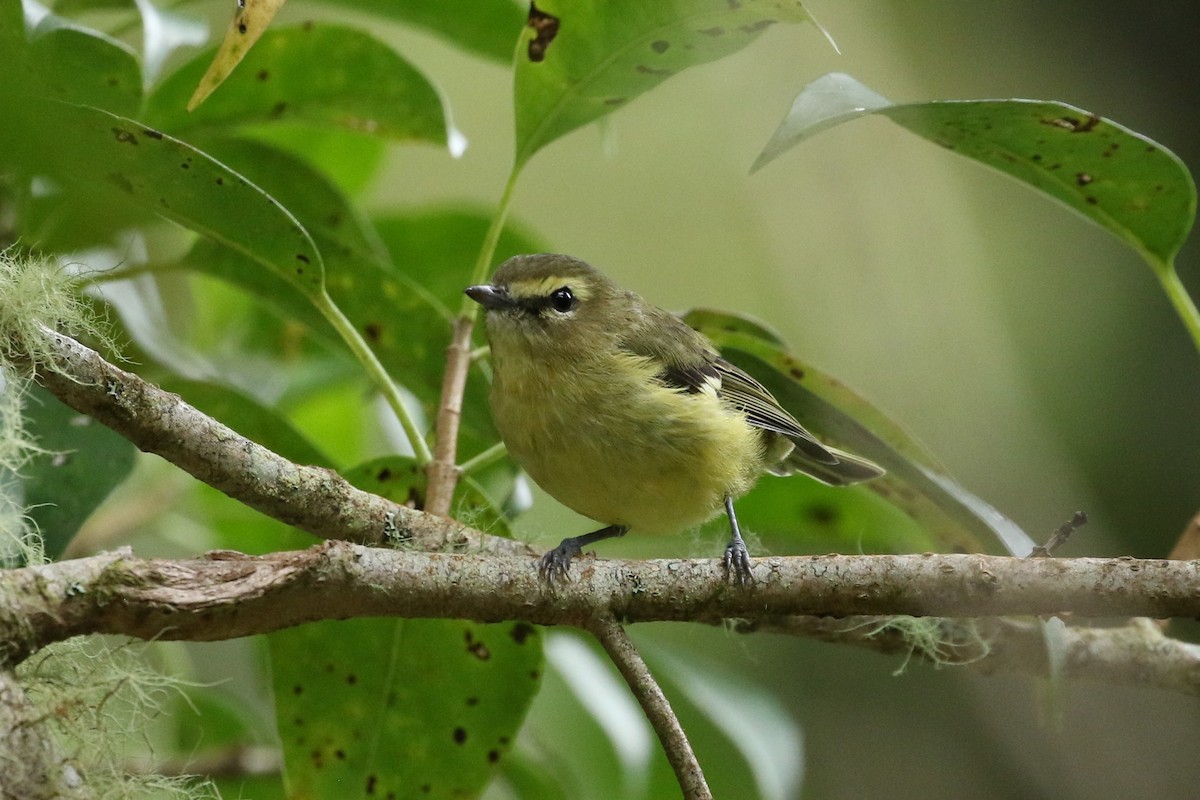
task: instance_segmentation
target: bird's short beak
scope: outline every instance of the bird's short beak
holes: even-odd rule
[[[515,304],[504,287],[484,284],[471,286],[465,289],[465,294],[488,310],[499,310],[513,307]]]

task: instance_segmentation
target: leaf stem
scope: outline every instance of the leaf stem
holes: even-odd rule
[[[375,354],[366,343],[358,331],[323,288],[321,292],[309,293],[311,301],[333,327],[365,369],[372,381],[381,392],[398,419],[413,450],[415,462],[419,465],[427,465],[432,459],[432,453],[403,399],[397,386]]]
[[[1195,303],[1180,280],[1174,266],[1173,262],[1164,263],[1152,261],[1152,265],[1167,295],[1184,324],[1198,350],[1200,350],[1200,314]]]
[[[498,442],[460,464],[458,469],[460,476],[467,476],[480,471],[500,460],[508,452],[504,442]]]

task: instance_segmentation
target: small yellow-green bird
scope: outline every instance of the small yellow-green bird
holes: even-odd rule
[[[711,341],[674,315],[621,288],[589,264],[564,254],[519,255],[500,265],[490,284],[467,287],[466,294],[484,307],[493,375],[490,403],[496,426],[514,460],[540,487],[569,508],[607,526],[586,535],[567,538],[542,558],[541,572],[549,580],[565,577],[571,561],[589,544],[634,530],[650,532],[677,532],[726,511],[733,533],[723,558],[727,571],[742,584],[750,580],[750,559],[733,509],[733,501],[748,491],[765,471],[781,476],[801,472],[829,485],[845,486],[880,476],[884,471],[870,461],[824,445],[804,429],[759,382],[721,357]]]

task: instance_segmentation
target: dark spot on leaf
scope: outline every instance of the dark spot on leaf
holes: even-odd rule
[[[298,716],[293,719],[294,726],[298,727],[302,727],[304,724],[304,719]]]
[[[265,81],[269,80],[270,76],[269,70],[265,69],[261,69],[256,75],[257,79],[260,81]]]
[[[1043,156],[1040,154],[1033,154],[1030,159],[1034,161],[1035,162],[1039,162],[1042,160]]]
[[[109,87],[116,87],[120,84],[116,77],[109,77],[106,82]]]
[[[335,670],[335,665],[332,663],[327,663],[324,668],[325,673],[333,673]]]
[[[301,27],[303,31],[307,32],[312,30],[314,26],[314,22],[311,20],[307,20],[302,23]]]
[[[1052,119],[1045,119],[1039,120],[1044,124],[1063,129],[1075,133],[1084,133],[1092,131],[1100,122],[1100,118],[1092,113],[1087,119],[1082,121],[1077,118],[1069,116],[1065,116]]]
[[[240,34],[246,34],[248,29],[246,23],[238,23],[238,30]]]
[[[724,28],[720,26],[713,26],[705,29],[701,29],[697,32],[710,36],[720,36],[725,33]]]
[[[461,727],[456,727],[453,732],[453,738],[456,744],[462,745],[467,741],[467,731]]]
[[[660,54],[665,52],[670,48],[670,43],[665,40],[656,40],[650,44],[651,49]]]
[[[1098,205],[1098,199],[1094,196],[1087,196],[1085,199],[1089,205]]]
[[[111,130],[118,142],[135,145],[138,145],[139,143],[135,135],[131,132],[120,128],[114,127]]]
[[[1093,181],[1093,177],[1089,173],[1083,172],[1076,173],[1076,183],[1080,186],[1084,186],[1089,184]]]
[[[527,22],[527,26],[535,32],[534,38],[528,44],[528,57],[531,62],[540,62],[544,60],[547,49],[557,35],[560,24],[559,18],[538,9],[535,3],[531,2]]]
[[[184,162],[180,164],[180,168],[185,170],[190,169],[190,165],[188,162]]]
[[[347,675],[346,680],[347,685],[355,685],[358,681],[356,674],[352,673]]]
[[[270,118],[276,119],[282,116],[286,111],[288,107],[288,103],[284,101],[280,101],[273,106],[269,113]]]
[[[365,789],[367,795],[374,795],[377,782],[377,776],[373,774],[369,774],[367,780]]]
[[[383,328],[381,323],[375,322],[369,322],[364,327],[364,331],[368,339],[373,342],[378,342],[381,337]]]
[[[498,762],[500,758],[500,751],[496,749],[490,749],[487,754],[487,758],[490,763],[494,764]]]
[[[302,694],[304,690],[302,685],[296,684],[292,690],[294,695],[298,696]]]
[[[489,648],[481,641],[469,642],[467,649],[470,653],[480,660],[489,660],[491,656]]]
[[[501,745],[506,746],[511,742],[508,736],[503,736],[503,735],[499,737],[498,736],[498,740]]]
[[[756,22],[745,25],[740,28],[745,34],[753,34],[759,32],[772,25],[777,21],[773,19],[764,19]]]
[[[386,482],[392,477],[392,473],[390,469],[385,467],[378,472],[376,476],[377,480],[381,482]]]
[[[668,77],[674,74],[674,70],[663,68],[655,68],[647,65],[640,64],[635,67],[635,71],[641,74],[648,74]]]
[[[151,138],[158,140],[163,140],[163,133],[151,128],[143,128],[143,134]]]
[[[224,186],[224,181],[223,177],[218,176],[215,180],[216,185],[220,186]]]
[[[425,794],[431,793],[432,788],[430,784],[424,784],[420,787],[420,791]]]
[[[526,623],[516,623],[510,631],[510,635],[514,641],[519,645],[525,644],[527,639],[536,632],[534,627]]]
[[[475,696],[469,696],[465,701],[467,706],[472,707],[478,705],[479,701],[479,698]]]
[[[803,380],[805,376],[805,371],[797,367],[791,367],[788,373],[792,378],[798,381]]]
[[[1048,168],[1050,170],[1057,170],[1061,168],[1061,163],[1053,163],[1055,164],[1051,164]]]
[[[323,755],[319,749],[311,751],[310,757],[315,768],[322,769],[324,765]]]
[[[535,681],[540,679],[540,672],[537,670],[530,670],[529,675],[530,679],[535,680]]]
[[[130,180],[122,174],[113,172],[106,176],[108,181],[119,189],[129,194],[133,194],[133,186]]]
[[[626,102],[628,98],[624,97],[611,97],[604,100],[605,105],[614,106],[622,104]]]
[[[307,255],[303,254],[304,253],[300,253],[296,255],[296,259],[301,262],[307,264],[311,262]]]
[[[346,759],[346,755],[343,749],[336,749],[334,755],[338,760],[343,761]]]
[[[821,525],[830,525],[835,523],[838,519],[839,513],[836,507],[825,503],[815,503],[807,508],[807,516],[815,523]]]

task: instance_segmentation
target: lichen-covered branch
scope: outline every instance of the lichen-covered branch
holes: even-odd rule
[[[743,588],[730,584],[719,560],[579,561],[573,579],[549,589],[539,578],[536,558],[514,556],[405,552],[330,541],[302,551],[253,556],[222,550],[191,560],[140,559],[123,552],[0,572],[0,659],[17,661],[48,643],[83,633],[118,633],[143,638],[214,640],[262,633],[313,620],[369,616],[428,617],[580,625],[603,617],[629,622],[668,621],[770,620],[793,615],[846,615],[984,616],[1071,613],[1087,617],[1200,617],[1200,562],[1121,559],[1023,559],[978,555],[825,556],[756,559],[753,586]]]
[[[86,783],[81,773],[59,749],[40,710],[34,706],[10,670],[0,667],[0,750],[0,798],[11,800],[83,800],[97,796]]]
[[[915,641],[895,618],[854,616],[842,618],[806,616],[740,622],[735,628],[741,632],[767,632],[797,635],[838,644],[855,645],[883,653],[901,654],[943,665],[964,666],[983,674],[1014,674],[1045,678],[1049,669],[1046,639],[1036,621],[997,617],[979,619],[946,618],[937,621],[937,631],[925,641],[933,643],[931,651]],[[1118,627],[1085,627],[1068,625],[1062,633],[1063,675],[1069,679],[1083,679],[1115,685],[1146,686],[1200,696],[1200,645],[1169,638],[1150,619],[1138,618]]]
[[[146,452],[157,454],[205,483],[266,514],[322,538],[381,545],[407,542],[420,549],[460,548],[515,553],[528,552],[521,544],[494,537],[485,537],[462,526],[427,515],[355,488],[337,473],[324,467],[297,465],[209,417],[179,398],[104,360],[98,353],[66,336],[45,328],[51,362],[38,367],[38,380],[65,404],[104,423]]]

